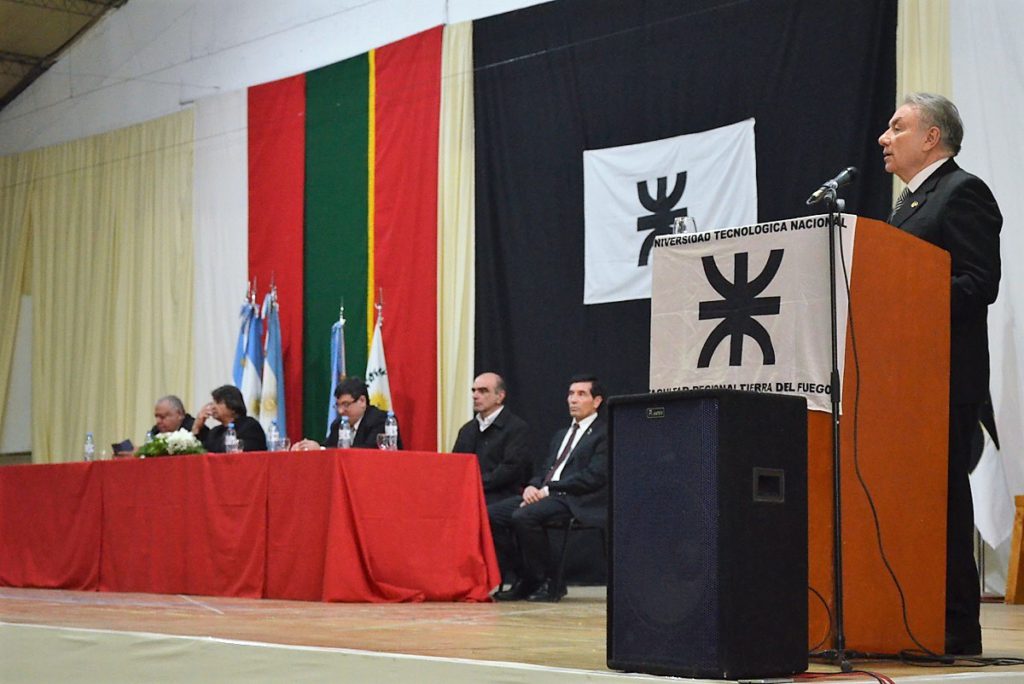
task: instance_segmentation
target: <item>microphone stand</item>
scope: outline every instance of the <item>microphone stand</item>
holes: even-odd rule
[[[834,649],[823,654],[826,659],[835,663],[843,673],[853,671],[845,641],[844,616],[842,541],[840,414],[841,399],[838,351],[838,313],[836,283],[837,272],[836,261],[836,232],[841,229],[840,216],[845,207],[845,200],[837,198],[837,189],[831,186],[822,198],[826,202],[829,237],[829,256],[832,366],[831,373],[832,443],[833,469],[833,502],[834,506],[833,525],[834,619],[835,623],[834,638]]]

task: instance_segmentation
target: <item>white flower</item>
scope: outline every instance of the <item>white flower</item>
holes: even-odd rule
[[[162,433],[157,437],[163,439],[167,445],[167,451],[171,454],[183,453],[197,448],[201,445],[198,440],[190,431],[183,429],[176,430],[178,431],[167,433]]]

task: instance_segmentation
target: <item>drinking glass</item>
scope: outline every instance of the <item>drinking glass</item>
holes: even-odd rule
[[[689,234],[697,232],[697,226],[694,218],[690,216],[684,216],[675,218],[673,226],[673,234]]]

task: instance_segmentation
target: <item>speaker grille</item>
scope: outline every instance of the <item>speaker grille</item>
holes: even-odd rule
[[[616,576],[612,610],[629,617],[632,628],[615,632],[616,645],[628,653],[645,652],[658,662],[692,664],[695,659],[710,666],[718,660],[719,606],[718,512],[717,469],[717,401],[711,400],[630,406],[617,409],[613,447],[616,491],[612,501],[612,561]],[[664,408],[659,417],[650,417],[649,407]]]
[[[610,668],[679,676],[728,678],[784,676],[807,669],[807,595],[806,402],[794,397],[716,390],[610,398],[609,510],[610,556],[608,599],[608,663]]]

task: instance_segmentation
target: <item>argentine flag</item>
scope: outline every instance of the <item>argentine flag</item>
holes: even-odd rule
[[[339,320],[332,325],[331,334],[331,348],[330,352],[331,364],[331,387],[328,399],[329,403],[326,435],[329,435],[331,426],[338,416],[335,403],[334,392],[338,384],[347,374],[345,356],[344,327],[345,321],[342,311],[339,315]]]
[[[262,314],[266,327],[266,345],[259,405],[259,420],[266,432],[272,424],[275,420],[281,435],[287,432],[284,384],[282,341],[276,288],[272,288],[263,301]]]
[[[232,379],[233,383],[236,387],[241,388],[244,374],[245,358],[247,346],[247,338],[253,317],[256,316],[256,309],[254,303],[247,297],[240,310],[240,326],[237,340],[232,372]]]
[[[245,352],[241,362],[241,379],[240,383],[236,380],[236,385],[241,391],[248,415],[258,418],[260,414],[261,379],[263,367],[263,346],[262,321],[254,301],[249,304],[250,311],[248,315],[243,311],[244,348]]]

